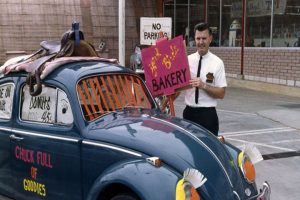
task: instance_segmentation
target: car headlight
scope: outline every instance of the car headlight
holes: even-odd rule
[[[176,187],[176,200],[187,200],[185,199],[194,200],[200,200],[200,196],[196,190],[198,188],[202,186],[207,180],[201,172],[196,169],[189,168],[184,171],[183,178],[178,181]]]
[[[247,182],[252,183],[255,181],[256,175],[255,169],[253,164],[249,157],[246,153],[242,151],[242,152],[239,153],[238,158],[238,165],[243,175]]]
[[[182,180],[179,180],[176,186],[176,200],[184,200],[188,199],[193,200],[200,200],[200,195],[199,197],[198,193],[195,188],[190,182],[183,180],[185,179],[180,179]]]

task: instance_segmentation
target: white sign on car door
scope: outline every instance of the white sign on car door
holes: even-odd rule
[[[156,40],[157,40],[162,37],[166,37],[170,39],[171,39],[172,35],[172,19],[168,17],[151,18],[145,17],[141,17],[140,20],[140,44],[145,45],[155,45]]]

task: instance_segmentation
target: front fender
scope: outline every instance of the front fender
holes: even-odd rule
[[[245,181],[245,179],[240,171],[239,166],[238,168],[238,163],[237,159],[239,154],[241,151],[240,149],[231,144],[227,142],[226,141],[225,145],[227,149],[231,155],[233,159],[237,169],[238,170],[242,181],[241,180],[242,186],[244,191],[240,191],[239,193],[245,195],[245,192],[244,192],[246,188],[250,189],[252,196],[258,194],[258,192],[257,187],[255,182],[253,183],[249,183]]]
[[[228,150],[232,157],[235,162],[236,166],[238,165],[237,160],[237,158],[239,154],[241,151],[240,149],[231,144],[232,143],[225,142],[225,144],[224,144],[227,150]]]
[[[112,166],[99,176],[94,183],[89,192],[87,196],[87,200],[97,200],[98,196],[108,187],[112,184],[121,184],[129,188],[133,191],[143,200],[156,200],[175,199],[176,184],[179,179],[182,176],[176,172],[166,165],[162,165],[161,167],[156,167],[150,164],[145,160],[133,160],[135,161],[120,162]],[[115,194],[119,193],[115,190]]]

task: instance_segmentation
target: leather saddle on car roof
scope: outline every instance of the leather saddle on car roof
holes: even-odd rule
[[[32,61],[27,67],[26,71],[29,72],[28,76],[26,81],[29,86],[31,95],[36,96],[40,94],[42,90],[42,87],[40,77],[43,69],[43,65],[47,62],[56,58],[65,57],[82,56],[95,57],[99,57],[93,45],[88,42],[84,40],[84,34],[79,29],[79,23],[75,22],[72,25],[72,29],[64,33],[60,42],[56,41],[44,41],[40,43],[41,49],[31,56],[30,59],[34,56],[38,57]]]

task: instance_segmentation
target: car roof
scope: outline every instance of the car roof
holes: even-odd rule
[[[129,69],[118,64],[115,59],[109,59],[101,58],[91,59],[91,57],[82,57],[78,60],[74,60],[74,57],[70,57],[70,60],[64,58],[64,63],[60,64],[54,60],[45,64],[44,70],[41,74],[41,78],[43,76],[43,72],[45,71],[50,74],[44,75],[44,76],[42,81],[51,79],[54,80],[56,79],[62,81],[71,79],[76,80],[80,79],[85,76],[90,75],[97,74],[120,73],[128,73],[133,74],[134,72]],[[8,73],[4,73],[4,77],[8,76],[15,77],[25,76],[29,73],[23,69],[21,70],[13,70]],[[56,64],[56,67],[49,70],[47,70],[47,66],[50,66]]]
[[[64,78],[67,77],[71,77],[77,80],[85,76],[89,75],[98,74],[119,73],[135,73],[128,68],[127,68],[114,63],[105,62],[101,61],[76,61],[78,62],[67,63],[69,64],[64,64],[58,68],[53,71],[46,79],[54,79],[58,77]]]

